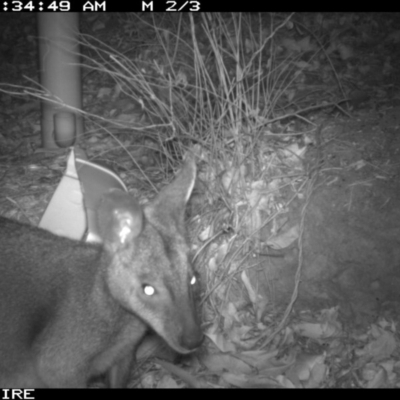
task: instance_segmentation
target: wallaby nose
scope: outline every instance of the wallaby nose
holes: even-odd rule
[[[189,350],[194,350],[199,347],[202,343],[204,339],[204,335],[199,326],[196,327],[192,327],[194,328],[188,334],[184,335],[182,343],[183,347]]]
[[[182,326],[184,328],[181,332],[181,345],[188,350],[194,350],[200,346],[204,339],[204,335],[201,329],[200,325],[196,311],[192,308],[189,313],[186,314],[186,318],[184,318]]]

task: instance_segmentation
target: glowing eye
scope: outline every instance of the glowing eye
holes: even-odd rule
[[[193,276],[190,282],[190,285],[195,285],[196,281],[196,277],[194,276]]]
[[[146,295],[151,296],[155,293],[155,291],[154,287],[150,286],[151,285],[148,285],[144,286],[143,290]]]

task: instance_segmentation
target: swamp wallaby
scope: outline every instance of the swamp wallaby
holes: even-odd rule
[[[129,370],[137,348],[150,327],[175,351],[185,354],[197,348],[203,339],[193,298],[194,275],[189,259],[184,226],[185,206],[191,194],[195,182],[196,168],[194,161],[188,159],[176,179],[162,190],[151,203],[143,208],[128,193],[114,190],[105,195],[98,207],[97,217],[103,245],[93,245],[62,238],[43,230],[0,217],[0,388],[17,387],[86,387],[91,378],[107,374],[113,387],[126,386]]]

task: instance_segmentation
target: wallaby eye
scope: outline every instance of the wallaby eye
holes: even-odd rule
[[[190,285],[193,285],[191,286],[195,285],[196,281],[197,281],[195,276],[193,276],[190,281]]]
[[[144,285],[143,287],[143,291],[146,295],[151,296],[155,293],[155,290],[153,286],[148,285]]]

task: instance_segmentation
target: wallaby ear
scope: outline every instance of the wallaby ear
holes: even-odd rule
[[[180,171],[173,182],[162,189],[150,205],[149,212],[152,214],[156,213],[159,218],[172,216],[179,226],[183,226],[184,223],[185,207],[192,193],[195,184],[196,176],[196,165],[193,158],[190,157],[186,159]]]
[[[113,189],[104,195],[99,205],[97,213],[98,224],[99,232],[105,246],[110,247],[115,250],[138,237],[144,228],[144,218],[142,209],[139,203],[131,196],[127,193],[117,189]]]

